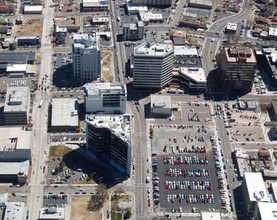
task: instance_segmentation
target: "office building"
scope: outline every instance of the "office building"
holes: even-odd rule
[[[98,156],[101,156],[101,158],[106,158],[107,162],[119,170],[120,170],[130,176],[131,160],[131,147],[130,124],[130,115],[87,115],[86,120],[87,149],[87,150],[92,152]]]
[[[180,67],[179,72],[179,77],[180,83],[183,87],[186,90],[190,92],[202,92],[206,91],[206,83],[207,85],[206,76],[204,70],[202,67]]]
[[[4,120],[6,125],[25,125],[27,124],[29,119],[30,99],[30,91],[28,87],[8,87],[7,90],[4,109]]]
[[[244,177],[242,181],[242,197],[244,200],[243,204],[247,215],[251,217],[253,216],[254,209],[258,202],[269,202],[269,198],[267,190],[261,173],[257,172],[257,173],[248,172],[244,172]]]
[[[61,132],[70,132],[68,131],[74,132],[78,132],[79,128],[78,109],[78,103],[76,99],[72,98],[54,98],[56,99],[52,99],[51,108],[51,124],[50,131]]]
[[[171,116],[172,114],[172,108],[173,110],[171,96],[163,95],[152,95],[151,93],[150,98],[150,111],[152,115],[167,117]]]
[[[258,204],[255,209],[254,214],[253,220],[276,220],[277,218],[277,203],[272,203],[258,202]]]
[[[218,58],[218,70],[219,78],[221,83],[220,84],[223,90],[228,94],[236,92],[247,93],[251,91],[253,84],[256,66],[257,62],[254,50],[248,47],[242,47],[230,46],[232,47],[223,46],[220,51]]]
[[[122,83],[107,83],[95,82],[93,83],[89,83],[84,86],[85,101],[86,107],[86,112],[89,113],[96,114],[94,113],[116,114],[121,114],[126,112],[127,98],[127,94],[126,85]]]
[[[129,41],[135,40],[139,40],[143,39],[144,35],[144,23],[141,21],[136,22],[138,23],[124,23],[123,26],[123,40],[131,40]]]
[[[132,0],[132,4],[135,5],[140,5],[155,6],[162,7],[167,6],[171,6],[172,2],[172,0]]]
[[[74,42],[72,46],[73,68],[73,73],[75,78],[80,81],[84,83],[86,82],[90,82],[97,79],[99,76],[100,78],[101,70],[101,58],[99,46],[99,39],[96,35],[96,34],[91,35],[87,34],[74,34],[73,38]]]
[[[159,43],[153,42],[146,42],[134,48],[133,63],[133,86],[136,88],[161,89],[170,83],[172,78],[172,73],[174,58],[174,50],[172,44]]]

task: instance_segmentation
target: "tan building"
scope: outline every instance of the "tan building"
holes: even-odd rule
[[[255,70],[257,62],[255,54],[253,49],[248,47],[226,46],[222,47],[218,56],[219,77],[220,79],[222,89],[229,94],[235,92],[240,92],[247,93],[251,91],[254,79]]]

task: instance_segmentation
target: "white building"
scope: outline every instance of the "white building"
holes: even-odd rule
[[[147,25],[151,22],[163,22],[164,19],[162,14],[158,13],[153,13],[150,11],[144,12],[146,11],[139,11],[139,16],[141,21],[142,21]]]
[[[39,218],[39,220],[64,220],[65,218],[65,209],[64,207],[60,207],[50,206],[52,207],[42,208],[40,209]]]
[[[73,65],[73,71],[74,77],[82,82],[90,82],[97,79],[99,76],[100,78],[101,70],[101,58],[99,46],[99,38],[94,34],[95,35],[83,34],[74,34],[73,38],[74,42],[72,47]]]
[[[196,47],[192,46],[174,46],[174,57],[196,58],[200,56],[199,55]]]
[[[137,5],[141,5],[156,6],[170,6],[172,4],[172,0],[132,0],[132,4]]]
[[[41,5],[24,5],[24,14],[42,14],[43,6]]]
[[[277,203],[270,203],[262,202],[258,202],[258,204],[255,209],[254,213],[254,217],[253,220],[276,220],[277,218]]]
[[[72,98],[54,98],[56,99],[52,99],[51,108],[52,113],[51,116],[51,131],[77,131],[79,125],[78,112],[78,104],[76,99]]]
[[[269,27],[268,36],[268,38],[273,39],[277,39],[277,27]]]
[[[30,91],[28,87],[8,87],[6,95],[4,110],[4,120],[6,125],[26,125],[28,122],[29,111],[30,105]]]
[[[231,22],[227,23],[227,25],[225,31],[227,33],[236,33],[238,25],[236,24],[238,23],[229,23]]]
[[[167,117],[171,116],[173,107],[172,106],[172,101],[170,96],[162,95],[150,95],[150,112],[154,115],[162,116]]]
[[[19,220],[25,220],[26,218],[26,210],[25,212],[26,207],[25,203],[21,202],[7,202],[4,216],[3,220],[10,220],[14,219]]]
[[[130,175],[131,165],[131,142],[130,119],[130,115],[87,115],[86,121],[87,149],[95,154],[100,155],[105,155],[107,156],[102,158],[108,162],[111,165],[120,171]]]
[[[151,42],[145,42],[140,45],[134,48],[133,63],[133,86],[136,88],[160,89],[167,85],[171,82],[172,77],[172,73],[174,58],[174,49],[172,44],[168,44]]]
[[[219,220],[223,219],[221,217],[221,213],[219,212],[201,212],[201,220]]]
[[[206,76],[204,70],[202,67],[197,68],[193,67],[180,67],[179,74],[179,78],[180,80],[182,85],[186,90],[194,92],[201,91],[205,91],[206,89],[206,83],[207,85]]]
[[[89,83],[84,86],[85,99],[86,107],[86,112],[89,113],[95,113],[102,112],[100,113],[110,114],[119,113],[121,114],[126,112],[127,96],[127,94],[126,85],[122,83],[105,83],[95,82],[93,83]]]
[[[244,198],[244,202],[245,208],[246,211],[249,216],[253,216],[254,209],[258,202],[269,202],[269,198],[267,190],[261,173],[257,172],[257,173],[250,172],[246,172],[245,171],[244,176],[242,183],[242,190],[243,194],[242,198]]]

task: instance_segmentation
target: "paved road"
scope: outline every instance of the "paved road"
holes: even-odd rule
[[[33,120],[34,122],[32,136],[32,175],[30,183],[30,191],[27,204],[29,208],[30,212],[30,219],[33,220],[38,219],[39,211],[42,203],[43,187],[42,183],[45,178],[43,173],[41,169],[45,164],[47,157],[44,153],[44,150],[47,149],[47,121],[48,103],[50,100],[51,93],[47,90],[40,90],[36,92],[36,99],[34,108],[33,113]],[[39,83],[41,83],[43,78],[48,74],[49,78],[52,72],[51,65],[52,47],[51,40],[49,37],[49,35],[53,26],[54,8],[50,6],[53,0],[46,0],[45,3],[44,14],[43,27],[40,52],[41,56],[41,63],[39,79]],[[40,100],[44,100],[44,103],[41,108],[38,108],[38,104]]]

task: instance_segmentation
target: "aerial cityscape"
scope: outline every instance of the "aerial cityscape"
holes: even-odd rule
[[[277,0],[36,0],[0,1],[0,159],[0,215],[3,220],[86,220],[165,220],[169,219],[202,220],[277,220]]]

